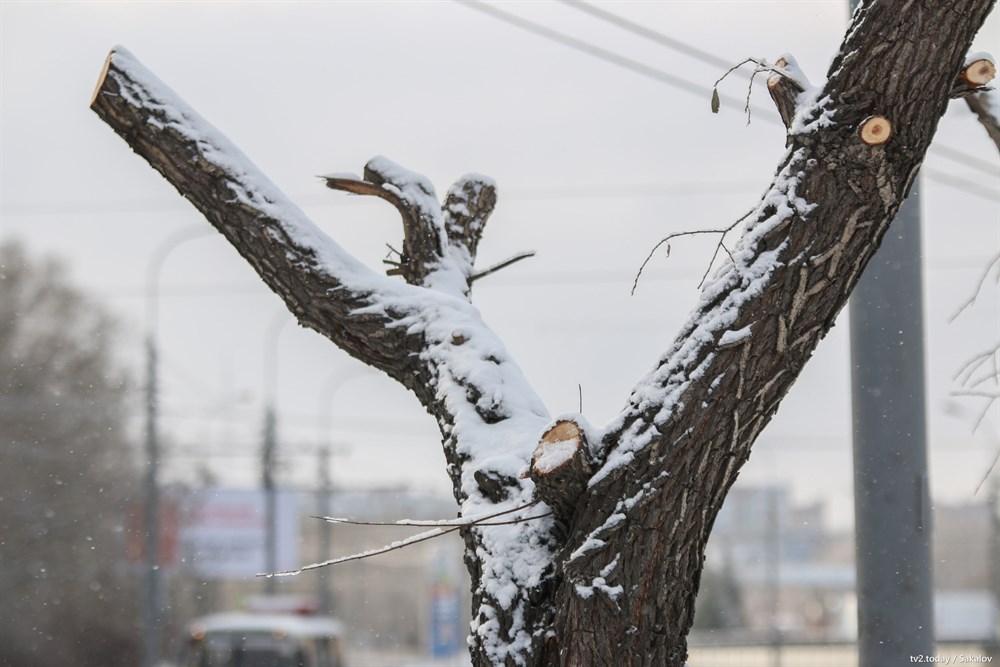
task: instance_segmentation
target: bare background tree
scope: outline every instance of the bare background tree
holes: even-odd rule
[[[788,130],[788,148],[769,190],[744,221],[740,238],[705,287],[693,314],[651,372],[637,383],[623,411],[606,428],[594,428],[578,413],[553,419],[470,301],[477,248],[497,195],[491,180],[471,174],[452,185],[441,204],[428,180],[381,157],[368,162],[362,178],[330,177],[330,187],[385,198],[401,213],[405,238],[390,273],[403,281],[374,274],[324,235],[233,146],[123,49],[111,53],[94,96],[92,108],[208,218],[283,299],[301,324],[319,331],[355,357],[387,373],[413,392],[440,426],[453,489],[467,520],[502,513],[523,522],[465,529],[466,561],[473,580],[473,656],[476,664],[683,665],[706,544],[716,513],[753,444],[831,325],[908,192],[949,100],[978,88],[966,76],[968,46],[994,3],[984,0],[934,3],[870,2],[857,12],[822,89],[812,88],[787,60],[771,90]],[[533,520],[543,502],[554,516]]]
[[[128,410],[125,378],[114,357],[114,325],[104,311],[69,284],[60,264],[28,257],[18,244],[0,244],[0,456],[0,597],[4,601],[0,618],[0,664],[10,667],[49,664],[103,667],[112,655],[120,665],[139,662],[136,626],[137,594],[129,578],[121,575],[126,510],[138,479],[126,433]]]

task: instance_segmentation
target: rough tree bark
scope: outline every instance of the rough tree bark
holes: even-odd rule
[[[476,665],[682,665],[685,659],[706,544],[713,521],[753,444],[839,312],[907,194],[950,98],[970,90],[962,76],[970,43],[992,6],[993,0],[885,1],[866,2],[856,13],[824,86],[815,90],[790,70],[769,85],[788,130],[788,149],[766,194],[744,222],[741,238],[728,261],[708,283],[686,325],[649,374],[638,382],[620,415],[606,428],[593,428],[578,414],[554,421],[470,301],[476,249],[497,195],[492,181],[476,175],[462,178],[439,205],[431,183],[381,157],[368,162],[363,179],[329,177],[329,187],[385,198],[399,210],[405,231],[394,279],[372,273],[314,227],[243,155],[123,49],[110,54],[92,102],[92,108],[220,230],[299,319],[362,361],[381,369],[411,390],[440,425],[449,472],[465,518],[507,513],[525,522],[465,528],[466,560],[473,582],[472,655]]]

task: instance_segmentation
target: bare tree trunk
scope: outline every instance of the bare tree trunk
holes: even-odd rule
[[[956,96],[970,42],[994,3],[990,0],[928,2],[868,1],[856,15],[821,91],[788,79],[771,87],[788,129],[788,148],[770,189],[749,217],[729,261],[712,279],[676,340],[651,372],[636,385],[622,413],[606,428],[593,428],[580,416],[555,422],[470,302],[476,249],[497,193],[490,180],[472,175],[459,181],[440,204],[426,179],[380,158],[368,163],[363,179],[329,178],[330,187],[385,198],[401,212],[405,240],[394,280],[369,271],[316,229],[238,150],[124,51],[112,52],[93,98],[92,108],[208,218],[285,301],[296,317],[356,357],[386,372],[414,392],[440,426],[449,471],[464,517],[521,518],[517,524],[475,526],[464,531],[473,589],[473,658],[477,665],[683,665],[707,539],[717,512],[756,439],[830,327],[906,196],[951,96]]]

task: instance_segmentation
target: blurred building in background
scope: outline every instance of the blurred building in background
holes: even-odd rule
[[[795,505],[787,488],[775,486],[736,488],[731,491],[717,519],[706,557],[706,572],[697,610],[692,645],[760,646],[851,645],[857,638],[853,532],[828,529],[822,503]],[[959,505],[941,505],[934,508],[935,602],[936,638],[940,643],[959,643],[973,647],[971,655],[992,655],[1000,638],[1000,574],[996,492],[990,498]],[[850,664],[851,657],[838,656],[833,664]]]
[[[380,555],[278,578],[277,596],[284,605],[291,599],[301,600],[300,611],[315,613],[323,597],[323,587],[328,587],[333,614],[344,623],[347,649],[352,665],[367,664],[365,656],[452,656],[464,653],[470,617],[469,581],[461,556],[464,547],[456,532]],[[177,655],[184,640],[184,628],[194,618],[221,611],[259,610],[265,607],[263,568],[264,525],[263,500],[256,490],[177,489],[170,496],[181,499],[180,525],[172,528],[167,521],[163,530],[178,532],[178,556],[166,564],[169,616],[165,656]],[[319,519],[323,502],[317,491],[281,491],[279,503],[279,567],[292,569],[324,560],[322,532],[329,531],[333,558],[379,548],[428,529],[420,527],[334,524]],[[455,518],[457,505],[450,499],[399,489],[336,491],[331,500],[332,515],[371,522],[391,522],[403,519],[432,520]],[[212,524],[225,516],[228,527]]]

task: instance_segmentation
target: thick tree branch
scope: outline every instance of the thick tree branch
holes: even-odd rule
[[[859,10],[821,91],[795,76],[778,86],[777,101],[788,130],[788,149],[771,187],[747,221],[729,260],[704,287],[700,301],[675,342],[647,377],[636,386],[626,407],[608,428],[595,433],[575,417],[552,423],[544,406],[468,299],[477,246],[496,197],[491,181],[468,176],[453,186],[441,207],[428,180],[380,158],[370,162],[363,178],[332,177],[336,188],[390,200],[404,218],[404,244],[399,269],[409,284],[375,275],[326,238],[230,144],[125,53],[112,54],[93,100],[96,111],[221,230],[300,319],[366,362],[380,367],[413,391],[441,427],[448,468],[464,516],[480,516],[546,501],[557,515],[508,526],[462,527],[473,586],[473,661],[478,665],[683,665],[705,545],[713,520],[751,447],[838,313],[907,193],[966,61],[962,56],[993,3],[989,0],[953,0],[904,4],[873,0]]]
[[[573,518],[574,534],[561,553],[565,580],[556,594],[561,611],[557,636],[575,639],[561,648],[564,665],[614,664],[617,655],[645,656],[654,664],[683,664],[687,646],[667,638],[684,637],[690,626],[702,562],[702,550],[717,511],[756,439],[839,312],[908,192],[946,105],[972,39],[994,3],[984,0],[908,4],[905,12],[894,2],[869,2],[858,12],[824,85],[796,114],[790,126],[788,151],[772,186],[745,227],[732,259],[705,287],[699,304],[659,366],[634,389],[628,405],[605,433],[598,469]],[[894,130],[888,141],[870,145],[861,139],[862,127],[875,116],[884,117]],[[577,640],[584,629],[598,627],[619,639],[619,644]],[[612,602],[597,592],[621,584],[631,588]]]
[[[231,144],[125,50],[117,49],[109,56],[92,101],[92,109],[206,216],[258,272],[303,324],[312,327],[361,360],[383,370],[413,391],[435,418],[442,432],[449,473],[464,516],[489,514],[534,502],[532,482],[518,477],[526,467],[538,437],[550,420],[546,409],[497,338],[466,298],[474,251],[496,196],[493,186],[479,177],[464,178],[454,189],[446,215],[439,208],[428,181],[379,157],[368,164],[364,179],[333,177],[334,184],[349,191],[379,196],[395,204],[407,227],[408,285],[369,271],[324,234]],[[477,656],[490,663],[519,663],[533,651],[546,618],[528,612],[552,574],[553,520],[546,518],[504,527],[462,527],[469,553],[474,555]],[[453,231],[445,234],[446,216]]]
[[[304,325],[321,332],[358,359],[383,370],[406,384],[411,371],[400,364],[399,351],[417,344],[400,328],[392,325],[407,314],[396,309],[380,307],[386,296],[398,291],[394,284],[366,269],[328,238],[231,144],[178,98],[125,50],[117,48],[108,57],[90,107],[190,201],[233,244]]]

